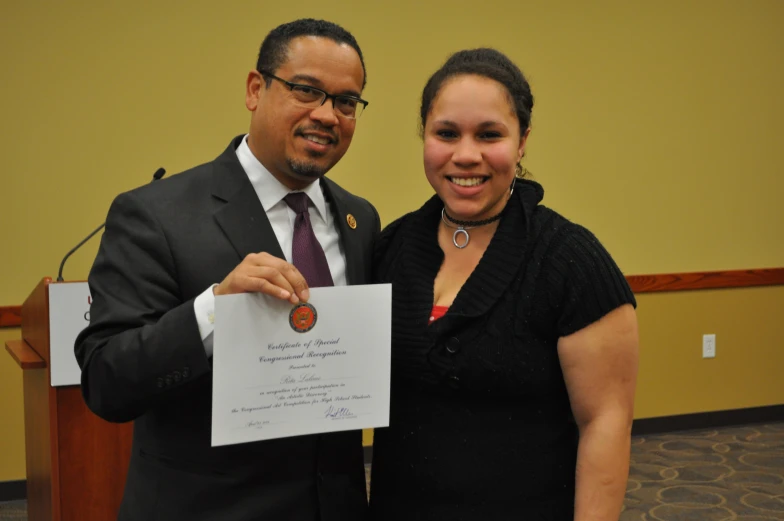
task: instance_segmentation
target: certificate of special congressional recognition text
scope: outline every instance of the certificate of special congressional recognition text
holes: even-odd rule
[[[218,446],[309,434],[388,426],[390,392],[391,284],[310,288],[310,301],[296,305],[261,294],[235,294],[216,297],[213,362],[212,446]]]

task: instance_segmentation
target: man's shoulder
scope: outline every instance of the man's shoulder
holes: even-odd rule
[[[367,199],[351,193],[329,178],[323,177],[322,182],[326,183],[327,189],[332,197],[340,200],[353,208],[362,208],[374,214],[378,214],[375,208]]]
[[[173,197],[182,196],[191,196],[194,190],[202,191],[211,189],[214,170],[214,162],[208,162],[188,169],[179,173],[174,174],[138,187],[126,192],[146,201],[169,200]]]
[[[237,176],[235,171],[242,168],[235,154],[236,145],[243,136],[236,136],[222,153],[212,160],[187,169],[178,173],[166,176],[161,179],[146,184],[126,192],[147,202],[153,202],[161,200],[169,202],[176,200],[192,198],[197,195],[210,194],[216,187],[216,173],[226,173],[236,183]],[[222,177],[220,183],[226,182]]]

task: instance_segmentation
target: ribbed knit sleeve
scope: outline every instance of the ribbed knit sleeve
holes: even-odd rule
[[[561,232],[550,249],[550,253],[545,260],[542,274],[549,291],[549,300],[556,308],[556,330],[559,337],[571,334],[595,322],[611,311],[627,303],[636,307],[636,300],[623,274],[609,253],[590,231],[581,226],[569,223]]]

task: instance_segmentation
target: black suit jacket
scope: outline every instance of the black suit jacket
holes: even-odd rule
[[[350,521],[364,519],[367,507],[360,431],[298,437],[214,448],[210,448],[212,371],[198,329],[193,306],[193,299],[213,283],[220,282],[247,254],[264,251],[283,258],[282,251],[255,192],[234,152],[243,137],[237,137],[215,161],[118,196],[111,206],[100,248],[88,280],[93,300],[90,325],[76,338],[75,353],[82,370],[82,391],[88,407],[99,416],[113,422],[134,421],[133,449],[119,519],[144,521],[257,520]],[[325,193],[334,213],[346,258],[348,284],[369,283],[372,246],[381,224],[375,208],[324,177]],[[350,212],[357,220],[356,230],[347,225],[346,217]]]

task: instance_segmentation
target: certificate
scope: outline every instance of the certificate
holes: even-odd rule
[[[218,446],[309,434],[388,426],[390,392],[391,284],[311,288],[309,302],[296,305],[265,295],[252,293],[216,296],[215,303],[213,359],[212,446]]]

